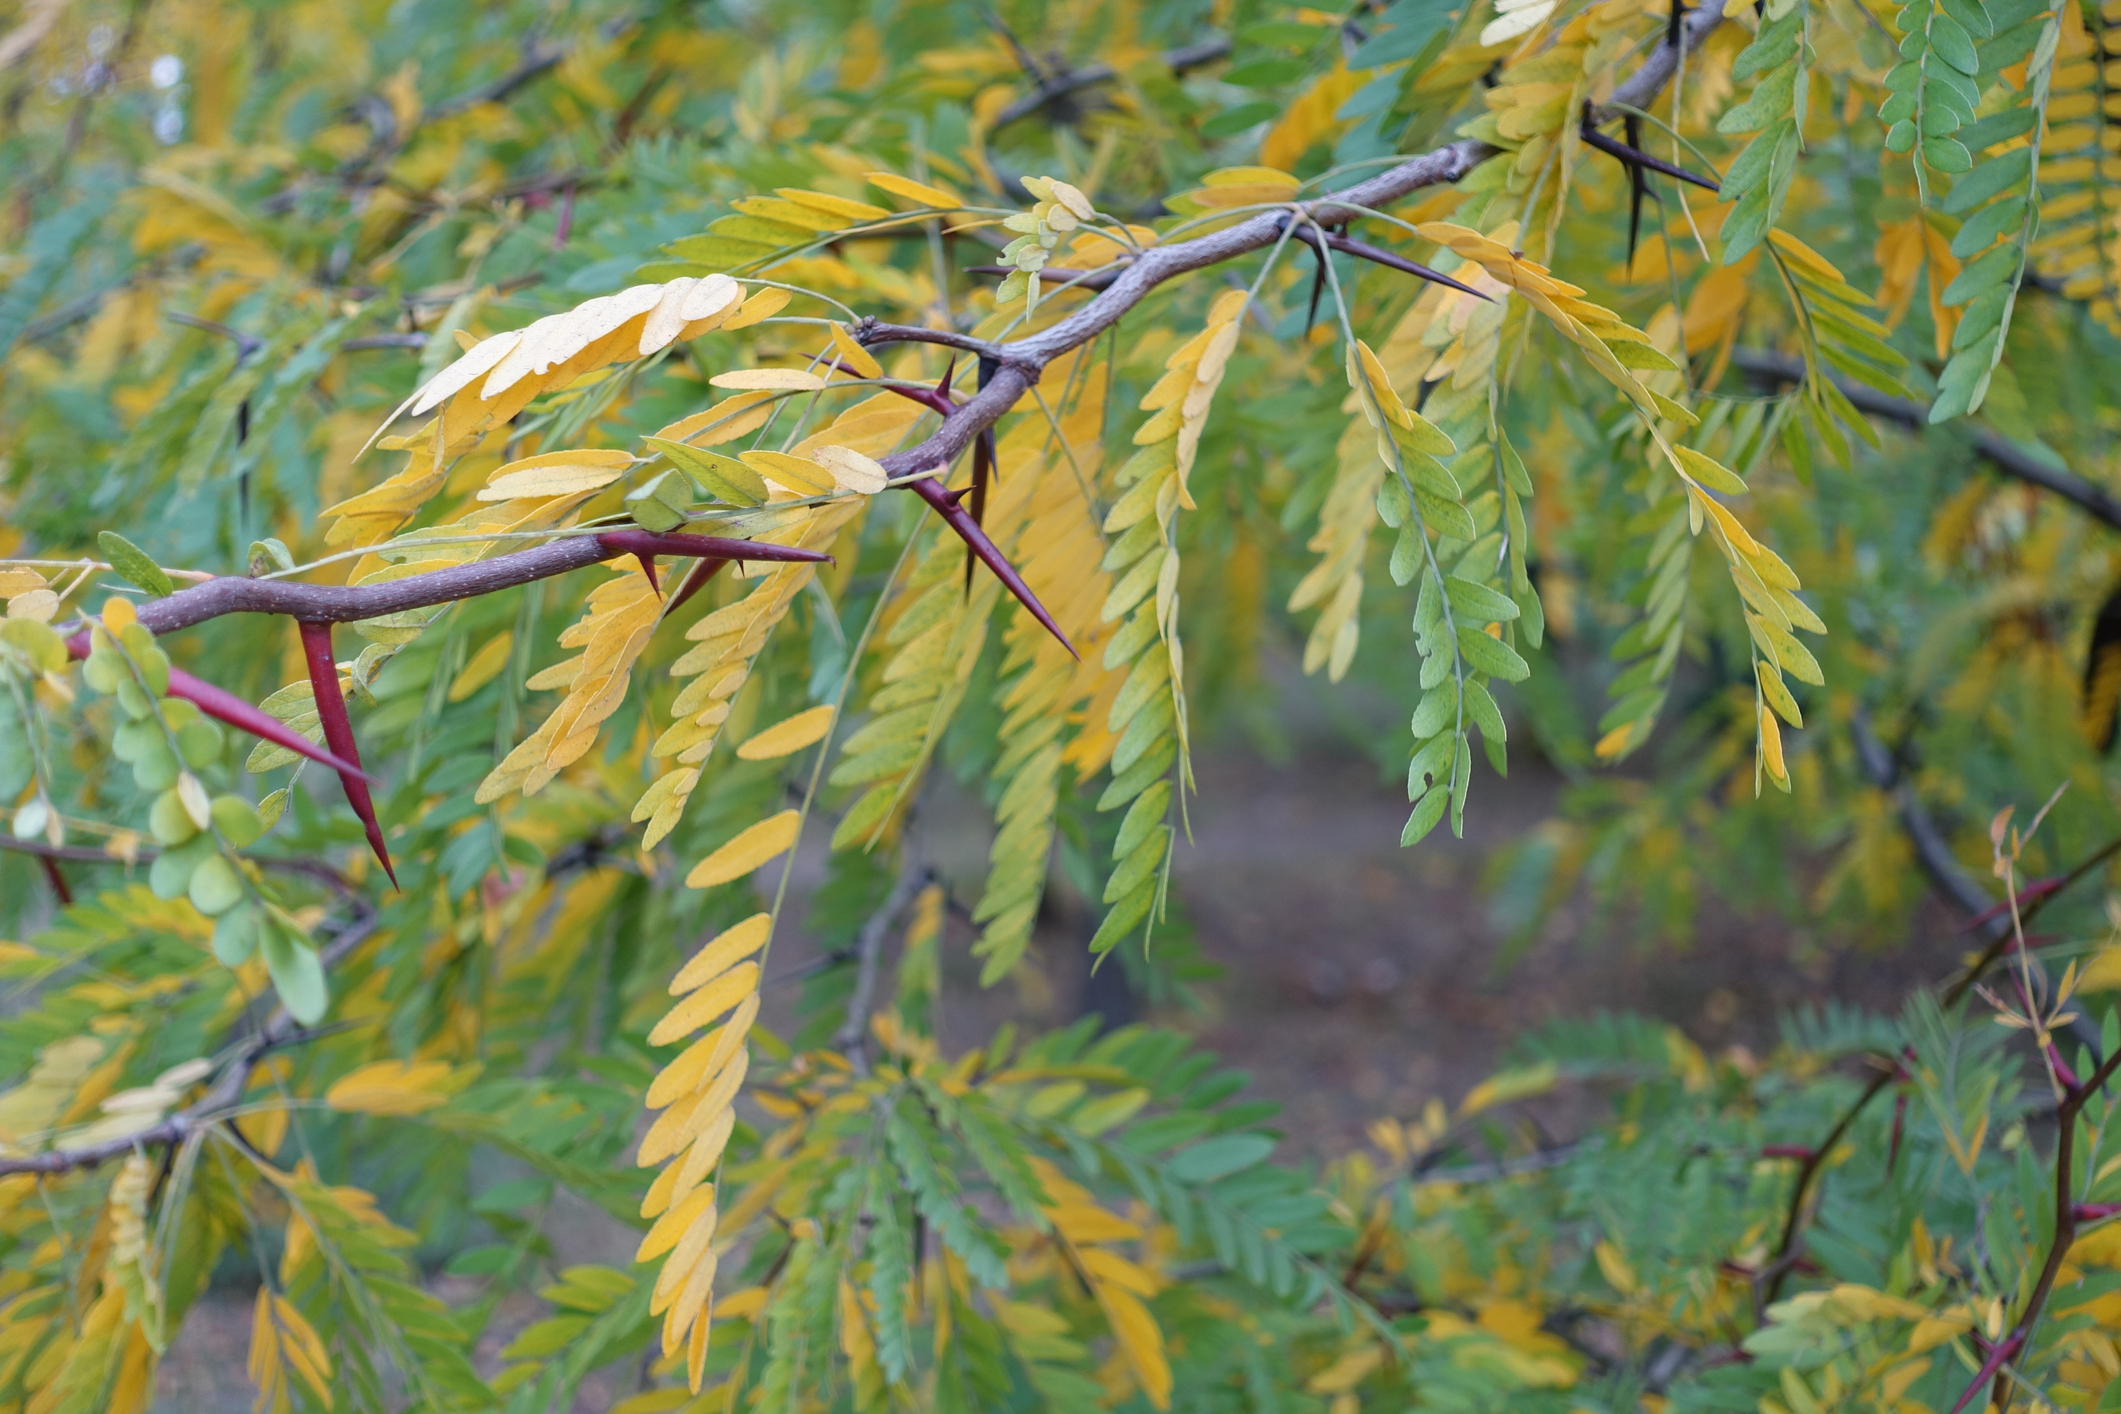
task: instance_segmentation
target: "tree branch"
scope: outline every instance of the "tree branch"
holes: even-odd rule
[[[1962,1000],[2017,936],[2008,919],[1993,917],[1990,897],[1961,868],[1938,827],[1901,776],[1899,765],[1871,728],[1868,713],[1859,707],[1850,726],[1859,761],[1878,787],[1892,794],[1919,860],[1937,888],[1973,913],[1992,934],[1988,945],[1943,994],[1940,1004],[1948,1009]],[[1887,1064],[1843,1113],[1824,1140],[1807,1151],[1794,1184],[1777,1253],[1756,1278],[1756,1319],[1764,1320],[1765,1306],[1775,1300],[1802,1253],[1803,1232],[1809,1220],[1813,1190],[1828,1157],[1864,1111],[1899,1075],[1898,1061],[1887,1057]],[[2029,923],[2051,900],[2121,850],[2118,838],[2087,857],[2043,893],[2026,897],[2019,924]],[[2117,1050],[2073,1096],[2076,1108],[2110,1076],[2121,1053]],[[2068,1128],[2076,1112],[2065,1105],[2061,1166],[2065,1175],[2057,1184],[2066,1187]],[[2072,1023],[2071,1035],[2097,1056],[2097,1035]],[[2027,1321],[2038,1306],[2029,1304]]]
[[[1047,363],[1098,337],[1167,280],[1267,247],[1280,239],[1288,213],[1266,211],[1196,239],[1154,247],[1133,259],[1092,302],[1042,331],[1000,346],[1004,363],[984,390],[949,416],[938,430],[918,446],[883,459],[883,465],[895,477],[950,464],[987,428],[1013,407]],[[1309,221],[1333,227],[1364,217],[1361,208],[1382,209],[1424,186],[1457,181],[1499,150],[1475,139],[1462,139],[1410,159],[1373,178],[1303,204]],[[1679,48],[1659,44],[1638,70],[1616,88],[1610,103],[1591,112],[1591,122],[1607,121],[1624,107],[1647,108],[1677,68]],[[1684,47],[1691,49],[1723,20],[1724,0],[1706,0],[1683,21]]]
[[[141,850],[130,860],[95,848],[71,846],[54,846],[35,840],[23,840],[0,834],[0,849],[32,855],[46,860],[128,866],[152,863],[161,851],[149,849]],[[260,867],[313,878],[342,893],[353,893],[354,885],[347,878],[319,860],[247,856]]]
[[[909,861],[878,911],[865,922],[856,944],[857,978],[842,1024],[833,1039],[833,1046],[845,1054],[857,1073],[865,1076],[869,1070],[867,1055],[868,1018],[872,1008],[883,946],[894,923],[920,889],[934,878],[932,870]]]
[[[821,562],[830,558],[820,552],[748,541],[685,534],[653,535],[639,530],[616,529],[558,539],[523,551],[367,586],[320,586],[270,579],[224,576],[137,606],[138,621],[160,636],[225,614],[250,612],[286,615],[305,622],[332,623],[356,621],[475,597],[554,576],[624,555],[661,555],[708,559]]]
[[[2111,528],[2121,529],[2121,500],[2100,486],[2034,456],[1991,428],[1971,423],[1960,424],[1978,452],[2001,473],[2059,495]],[[1930,426],[1928,408],[1914,401],[1892,397],[1852,380],[1837,377],[1832,381],[1858,410],[1918,431]],[[1740,347],[1732,352],[1732,363],[1741,370],[1762,380],[1798,383],[1807,375],[1803,361],[1797,356]]]
[[[308,622],[349,622],[471,598],[579,569],[637,549],[643,537],[662,542],[648,553],[709,558],[822,559],[816,552],[694,536],[647,537],[645,532],[620,530],[563,538],[523,551],[379,584],[355,587],[307,585],[277,580],[223,577],[138,606],[140,622],[161,635],[232,612],[281,613]],[[894,479],[948,466],[1023,398],[1048,363],[1110,329],[1162,282],[1276,243],[1288,218],[1287,211],[1268,211],[1196,239],[1152,248],[1128,264],[1090,303],[1048,328],[1020,340],[973,349],[999,364],[986,386],[947,415],[935,432],[911,449],[883,458],[882,465]],[[1382,208],[1425,186],[1458,180],[1498,150],[1476,140],[1462,139],[1410,159],[1378,176],[1304,204],[1308,220],[1331,227],[1361,218],[1364,208]],[[1675,70],[1680,51],[1668,44],[1658,46],[1591,119],[1601,122],[1623,107],[1648,107]],[[1706,0],[1683,21],[1684,45],[1691,47],[1722,22],[1724,0]],[[929,341],[967,347],[957,340],[935,337]]]
[[[212,1128],[240,1101],[256,1064],[272,1050],[299,1039],[303,1029],[283,1006],[277,1006],[262,1027],[239,1045],[237,1055],[219,1081],[199,1101],[143,1129],[94,1144],[21,1156],[0,1157],[0,1177],[23,1173],[49,1176],[92,1167],[142,1148],[180,1144],[196,1133]],[[320,961],[327,970],[353,952],[377,930],[380,915],[364,903],[363,911],[320,951]]]

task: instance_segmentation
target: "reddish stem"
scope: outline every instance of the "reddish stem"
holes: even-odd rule
[[[302,621],[298,623],[317,709],[327,743],[339,756],[358,764],[359,755],[338,678],[338,671],[332,650],[330,623]],[[340,778],[347,800],[364,827],[368,841],[394,887],[398,886],[365,777],[342,772]]]
[[[1979,1371],[1948,1414],[1959,1414],[1982,1388],[2018,1350],[2025,1338],[2024,1333],[2015,1333],[1991,1347]]]
[[[59,901],[62,907],[70,907],[74,901],[73,895],[56,860],[48,856],[40,856],[40,862],[48,882]]]
[[[2073,1211],[2076,1221],[2083,1223],[2102,1221],[2121,1213],[2121,1203],[2079,1203],[2074,1206]]]
[[[1761,1157],[1810,1161],[1817,1157],[1816,1151],[1806,1146],[1791,1144],[1764,1145],[1760,1151]]]
[[[366,775],[357,764],[347,762],[246,701],[197,678],[179,668],[170,667],[168,695],[190,702],[210,717],[324,765],[344,776],[350,774],[365,781]],[[86,658],[90,650],[89,637],[85,630],[69,638],[65,645],[73,658]]]
[[[2069,882],[2070,876],[2060,875],[2032,881],[2017,896],[2021,905],[2055,892]],[[1965,924],[1960,931],[1972,931],[2009,912],[2011,902],[2007,899],[1998,902],[1976,915]]]

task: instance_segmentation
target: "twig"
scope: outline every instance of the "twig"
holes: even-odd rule
[[[130,860],[94,848],[74,846],[54,846],[34,840],[22,840],[0,834],[0,849],[28,854],[48,860],[103,864],[130,865],[152,863],[160,851],[149,849],[141,850]],[[311,877],[342,893],[351,893],[354,889],[352,882],[327,865],[315,860],[246,856],[262,868]]]
[[[909,860],[881,907],[864,923],[856,944],[857,978],[842,1024],[833,1040],[834,1047],[845,1054],[858,1075],[867,1075],[869,1068],[867,1055],[868,1019],[873,1003],[883,946],[894,923],[921,888],[934,879],[933,870]]]
[[[212,1128],[240,1100],[256,1065],[271,1051],[300,1037],[303,1030],[283,1006],[275,1008],[262,1027],[239,1046],[237,1056],[217,1084],[199,1101],[146,1128],[108,1140],[69,1149],[56,1149],[31,1155],[0,1157],[0,1176],[24,1173],[53,1175],[91,1167],[146,1147],[180,1144],[193,1134]],[[327,970],[353,952],[377,930],[380,916],[363,901],[364,910],[321,950],[320,961]]]
[[[2121,499],[2094,483],[2027,453],[2012,441],[1989,427],[1961,422],[1976,451],[2003,474],[2055,493],[2110,527],[2121,529]],[[1929,426],[1929,409],[1916,401],[1892,397],[1852,380],[1837,377],[1832,381],[1858,410],[1918,431]],[[1798,383],[1807,375],[1801,358],[1763,350],[1734,348],[1731,362],[1746,373],[1765,380]]]
[[[1898,766],[1871,727],[1868,713],[1859,707],[1850,725],[1860,762],[1879,788],[1894,793],[1903,824],[1924,867],[1938,888],[1977,916],[1986,916],[1992,901],[1959,866],[1939,830],[1909,786],[1901,780]],[[1776,1256],[1755,1278],[1756,1319],[1764,1320],[1765,1307],[1774,1301],[1801,1256],[1803,1233],[1809,1217],[1813,1187],[1830,1155],[1870,1103],[1901,1075],[1898,1060],[1890,1059],[1836,1122],[1823,1142],[1811,1147],[1796,1176]],[[2014,934],[2009,920],[1992,919],[1984,925],[1995,932],[1991,942],[1942,995],[1941,1004],[1947,1009],[1959,1003],[2007,948]],[[2055,887],[2027,900],[2019,919],[2021,927],[2068,887],[2121,850],[2121,838],[2102,847],[2069,871]],[[2083,1093],[2095,1091],[2121,1055],[2119,1051],[2100,1066]],[[2097,1037],[2091,1037],[2092,1053],[2097,1054]]]
[[[747,559],[819,562],[829,558],[819,552],[739,540],[689,535],[650,535],[641,531],[616,529],[570,536],[522,551],[378,584],[358,587],[311,585],[279,580],[226,576],[136,606],[139,621],[159,636],[234,612],[281,614],[312,622],[341,623],[463,600],[547,578],[625,555],[647,553],[696,558]]]
[[[998,113],[989,130],[991,134],[1078,91],[1114,80],[1119,76],[1111,66],[1100,63],[1047,75],[1040,75],[1033,64],[1024,64],[1036,83],[1032,91],[1014,100]],[[1182,74],[1224,57],[1232,49],[1232,41],[1226,36],[1217,36],[1165,52],[1162,58],[1165,65],[1175,74]],[[1020,51],[1020,63],[1029,59]],[[1005,35],[1014,45],[1014,37]]]
[[[2088,1099],[2102,1088],[2121,1064],[2121,1048],[2068,1093],[2057,1111],[2058,1130],[2055,1156],[2054,1235],[2034,1287],[2010,1333],[1995,1343],[1976,1376],[1949,1413],[1958,1414],[1992,1377],[1991,1405],[2005,1405],[2011,1376],[2005,1365],[2027,1345],[2074,1240],[2081,1215],[2072,1191],[2076,1121]]]

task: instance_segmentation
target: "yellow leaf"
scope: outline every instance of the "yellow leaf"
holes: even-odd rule
[[[1357,1385],[1381,1364],[1384,1352],[1382,1347],[1373,1342],[1344,1353],[1339,1359],[1309,1379],[1305,1385],[1307,1391],[1316,1394],[1336,1394],[1353,1389]]]
[[[1272,167],[1247,166],[1219,169],[1208,173],[1201,180],[1206,187],[1261,185],[1273,187],[1285,194],[1293,194],[1300,186],[1298,179],[1289,173]]]
[[[634,461],[629,453],[618,450],[583,450],[547,453],[508,464],[495,472],[475,498],[482,502],[505,501],[511,499],[565,495],[598,489],[617,480]]]
[[[1594,1246],[1594,1255],[1601,1271],[1608,1284],[1623,1295],[1631,1294],[1637,1287],[1637,1277],[1617,1246],[1609,1241],[1601,1240]]]
[[[1083,1248],[1076,1254],[1084,1270],[1099,1284],[1108,1283],[1145,1298],[1152,1297],[1160,1290],[1161,1284],[1155,1275],[1146,1269],[1111,1252],[1098,1248]]]
[[[1136,1296],[1114,1287],[1100,1287],[1097,1294],[1116,1341],[1152,1406],[1159,1410],[1169,1409],[1172,1380],[1160,1329],[1146,1307]]]
[[[383,1115],[412,1115],[444,1105],[450,1092],[462,1086],[456,1071],[446,1063],[437,1061],[411,1062],[389,1060],[371,1063],[353,1070],[330,1086],[325,1095],[326,1104],[339,1111]]]
[[[2121,990],[2121,946],[2108,946],[2095,954],[2077,978],[2075,990],[2082,993]]]
[[[826,380],[817,374],[806,370],[761,368],[730,371],[715,375],[709,382],[717,388],[740,390],[812,391],[826,387]]]
[[[1758,713],[1760,751],[1764,768],[1771,779],[1786,788],[1788,780],[1779,725],[1773,713],[1763,703]]]
[[[841,488],[863,495],[875,495],[889,486],[889,473],[881,464],[864,453],[851,448],[835,445],[822,445],[811,449],[813,458],[827,469]]]
[[[809,496],[830,494],[837,489],[837,481],[829,470],[808,458],[775,451],[760,450],[739,453],[741,460],[766,477],[798,495]]]
[[[1558,1072],[1553,1062],[1543,1062],[1534,1066],[1499,1073],[1482,1082],[1467,1094],[1460,1107],[1460,1118],[1469,1117],[1500,1104],[1544,1094],[1552,1089],[1558,1077]]]
[[[791,847],[798,836],[801,820],[799,812],[791,808],[750,827],[702,860],[687,876],[686,885],[696,888],[707,888],[748,875]]]
[[[761,912],[725,930],[700,949],[683,967],[669,985],[670,995],[682,995],[704,985],[744,958],[759,950],[771,934],[773,914]]]
[[[835,324],[830,327],[831,340],[839,360],[843,366],[864,378],[880,378],[884,376],[884,370],[873,355],[850,336],[842,326]]]
[[[835,709],[827,703],[801,712],[755,734],[738,748],[737,755],[742,759],[755,761],[776,759],[793,754],[821,740],[830,728]]]
[[[777,188],[776,194],[794,203],[854,221],[872,221],[888,217],[891,213],[885,209],[866,203],[834,195],[801,189]]]
[[[647,1261],[671,1251],[696,1219],[713,1208],[715,1200],[714,1185],[704,1185],[661,1216],[642,1239],[635,1256],[635,1262]]]
[[[513,630],[504,630],[484,644],[468,659],[451,684],[447,693],[447,702],[454,703],[463,701],[499,674],[507,661],[513,646]]]
[[[963,200],[945,188],[919,182],[887,172],[871,172],[866,174],[866,179],[871,185],[923,206],[952,210],[963,207]]]
[[[692,993],[670,1011],[650,1033],[649,1042],[653,1045],[665,1045],[722,1015],[755,992],[759,973],[756,962],[746,961],[729,970]]]
[[[754,993],[742,1000],[727,1021],[698,1039],[659,1073],[649,1087],[644,1104],[649,1109],[664,1108],[697,1094],[710,1077],[717,1075],[745,1039],[758,1011],[759,997]]]
[[[775,287],[765,287],[752,294],[735,313],[724,320],[720,327],[725,331],[734,330],[754,325],[777,313],[789,303],[793,296],[788,290]]]

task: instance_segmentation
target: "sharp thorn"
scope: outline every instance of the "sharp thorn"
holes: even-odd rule
[[[1628,170],[1630,177],[1630,211],[1626,269],[1630,280],[1632,277],[1632,263],[1637,248],[1643,198],[1648,186],[1640,165],[1629,165]],[[1640,147],[1640,121],[1634,114],[1625,116],[1624,129],[1628,146]],[[1674,0],[1676,13],[1678,3]]]
[[[659,555],[697,559],[791,562],[830,562],[832,557],[820,551],[753,541],[682,533],[660,534],[638,529],[618,529],[597,533],[598,544],[611,557],[623,555]]]
[[[1395,253],[1343,235],[1334,235],[1327,238],[1333,248],[1383,266],[1487,300],[1487,296],[1479,291],[1427,266],[1400,256]]]
[[[653,554],[649,552],[638,552],[635,557],[652,590],[660,594],[660,587]]]
[[[904,483],[932,507],[1025,608],[1079,661],[1081,657],[1020,575],[957,500],[963,492],[953,493],[942,487],[938,478],[930,476]]]
[[[364,827],[367,840],[394,888],[398,885],[368,787],[368,779],[358,773],[359,755],[338,678],[338,672],[332,649],[332,625],[323,621],[298,621],[299,628],[316,706],[327,743],[336,755],[356,764],[356,773],[340,772],[340,779],[347,800]]]
[[[1720,183],[1686,169],[1666,162],[1638,149],[1604,135],[1585,122],[1580,129],[1581,138],[1586,144],[1627,164],[1646,168],[1666,176],[1702,187],[1713,192],[1720,192]]]
[[[681,607],[703,588],[728,561],[721,558],[704,558],[698,562],[666,605],[664,611],[666,616]]]

